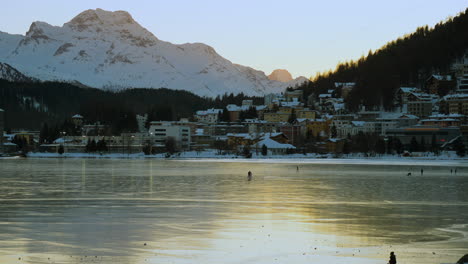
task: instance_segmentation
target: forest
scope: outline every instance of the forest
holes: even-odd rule
[[[317,95],[329,89],[334,89],[334,82],[355,82],[356,86],[349,95],[346,101],[348,110],[355,111],[363,104],[368,109],[378,110],[382,105],[387,110],[391,110],[394,106],[392,98],[396,90],[402,86],[422,88],[426,79],[433,74],[451,74],[451,65],[458,59],[463,57],[468,47],[468,35],[466,31],[468,27],[468,9],[455,17],[451,17],[431,28],[427,26],[419,27],[416,31],[388,43],[376,51],[369,51],[367,55],[357,60],[340,63],[335,70],[317,74],[311,81],[297,88],[303,90],[305,96],[312,94]]]
[[[240,105],[244,99],[250,99],[259,105],[264,101],[260,97],[249,97],[242,94],[219,96],[215,98],[205,98],[186,91],[171,90],[163,88],[157,89],[136,88],[123,90],[115,92],[96,89],[79,87],[72,84],[59,82],[11,82],[0,79],[0,108],[5,109],[5,121],[7,129],[28,129],[39,130],[46,122],[50,127],[61,126],[75,114],[80,114],[85,117],[86,122],[92,124],[98,121],[111,126],[114,133],[136,130],[135,114],[148,114],[150,120],[161,121],[167,121],[178,120],[183,117],[191,118],[196,110],[201,110],[209,108],[217,108],[222,109],[228,104],[235,104]]]

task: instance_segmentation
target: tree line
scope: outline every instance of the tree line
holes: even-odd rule
[[[335,89],[335,82],[355,82],[356,86],[349,94],[347,100],[348,110],[355,111],[360,105],[364,105],[368,109],[377,109],[381,106],[388,110],[393,109],[393,95],[400,86],[410,86],[423,88],[426,79],[433,74],[450,74],[452,63],[464,56],[468,47],[468,35],[465,31],[468,27],[468,8],[457,16],[448,18],[432,27],[425,26],[417,28],[416,31],[388,43],[376,51],[370,50],[367,55],[357,60],[340,63],[333,71],[323,72],[313,77],[311,82],[305,83],[297,88],[304,91],[304,96],[323,93],[330,89]]]

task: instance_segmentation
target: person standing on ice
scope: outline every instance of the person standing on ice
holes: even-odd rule
[[[248,181],[251,181],[252,179],[252,173],[250,170],[248,173],[248,178],[247,176]]]
[[[390,254],[390,258],[388,264],[395,264],[397,263],[396,258],[396,254],[395,256],[394,252],[391,252]]]

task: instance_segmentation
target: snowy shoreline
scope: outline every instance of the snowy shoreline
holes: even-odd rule
[[[233,162],[237,161],[248,162],[278,161],[304,163],[310,162],[319,163],[348,163],[353,164],[360,160],[360,163],[396,162],[410,163],[419,162],[433,162],[435,161],[444,163],[453,162],[459,162],[468,161],[468,157],[459,157],[453,152],[445,152],[440,155],[436,156],[431,153],[421,153],[421,155],[410,157],[405,157],[394,155],[383,155],[367,157],[361,153],[357,153],[337,156],[332,154],[314,154],[316,153],[282,155],[264,156],[253,153],[252,158],[247,158],[233,154],[223,155],[218,154],[217,151],[206,151],[202,152],[190,151],[188,152],[183,152],[167,157],[165,153],[150,155],[146,155],[143,153],[126,154],[122,153],[66,153],[62,154],[54,153],[46,153],[36,152],[28,153],[27,158],[85,158],[108,159],[150,159],[173,160],[216,160],[220,161]]]

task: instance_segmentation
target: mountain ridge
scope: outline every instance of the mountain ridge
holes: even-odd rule
[[[9,64],[27,76],[42,80],[78,82],[84,85],[103,89],[118,90],[135,87],[164,88],[190,91],[198,95],[212,97],[228,93],[243,93],[247,95],[258,96],[273,92],[281,92],[287,87],[303,82],[305,77],[286,83],[269,80],[265,73],[246,66],[233,63],[219,55],[214,48],[202,43],[173,44],[159,39],[153,34],[136,22],[128,12],[122,11],[111,12],[100,9],[93,10],[89,9],[82,12],[62,26],[53,26],[45,22],[33,22],[25,36],[0,32],[0,61]]]

